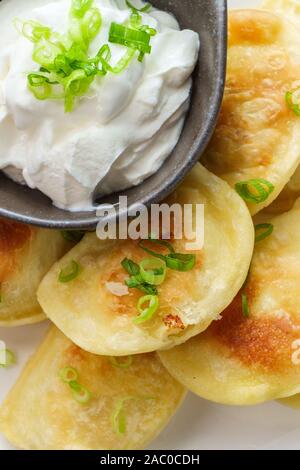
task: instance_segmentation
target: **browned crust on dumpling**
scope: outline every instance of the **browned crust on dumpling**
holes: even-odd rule
[[[222,319],[213,323],[205,334],[209,336],[210,340],[216,340],[222,346],[226,348],[223,354],[239,360],[246,366],[262,369],[266,372],[278,372],[295,365],[291,363],[292,344],[299,336],[299,332],[295,326],[300,326],[300,323],[296,324],[294,318],[292,323],[285,317],[275,317],[270,311],[270,315],[264,315],[260,317],[255,316],[251,316],[251,309],[252,295],[249,289],[245,291],[248,299],[250,313],[249,317],[244,317],[242,309],[242,297],[241,292],[222,314]]]
[[[10,221],[11,220],[0,219],[0,283],[4,281],[7,276],[15,269],[16,262],[16,253],[26,245],[33,235],[34,229],[26,225]]]

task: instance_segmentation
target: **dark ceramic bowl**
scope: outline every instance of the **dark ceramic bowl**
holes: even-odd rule
[[[151,3],[158,8],[172,12],[180,22],[181,28],[189,28],[199,33],[201,41],[201,48],[198,65],[194,73],[194,79],[191,105],[179,143],[158,172],[138,186],[122,192],[122,195],[128,196],[128,205],[138,203],[149,204],[159,202],[167,196],[179,183],[196,162],[208,143],[215,126],[223,94],[225,75],[227,40],[227,9],[226,0],[153,0]],[[78,212],[74,213],[61,210],[53,206],[51,201],[39,191],[18,185],[7,178],[0,171],[0,215],[22,222],[52,228],[77,229],[91,229],[95,227],[98,220],[95,212]],[[118,194],[113,194],[101,202],[113,204],[118,201]]]

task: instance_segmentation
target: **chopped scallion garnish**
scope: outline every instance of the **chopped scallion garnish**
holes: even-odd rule
[[[85,387],[76,381],[72,381],[68,383],[72,391],[73,398],[78,402],[82,404],[86,404],[91,398],[91,392]]]
[[[259,224],[255,225],[255,242],[258,242],[266,238],[271,235],[274,229],[274,228],[273,224],[269,223],[261,223],[263,224]]]
[[[148,294],[155,295],[158,293],[156,287],[151,285],[144,281],[140,273],[140,267],[138,264],[127,258],[125,258],[121,263],[122,266],[127,272],[131,277],[125,280],[125,284],[130,288],[136,288]]]
[[[143,281],[142,277],[139,275],[137,276],[133,276],[128,279],[125,280],[125,284],[130,288],[135,288],[147,294],[153,295],[157,295],[158,291],[156,287],[147,283]]]
[[[69,263],[70,264],[60,271],[58,279],[60,283],[66,283],[71,281],[75,279],[79,274],[80,270],[80,265],[75,261],[73,260]]]
[[[172,253],[168,255],[167,254],[165,261],[166,261],[166,265],[171,269],[179,271],[184,272],[191,270],[195,266],[196,260],[196,256],[192,254]]]
[[[72,3],[71,13],[75,16],[79,17],[83,17],[83,16],[88,10],[91,6],[93,2],[93,0],[73,0]]]
[[[72,382],[77,381],[78,377],[78,373],[76,369],[75,368],[70,366],[67,366],[65,367],[59,371],[59,376],[63,382],[68,383]]]
[[[132,4],[129,0],[126,0],[126,4],[131,10],[135,11],[144,12],[149,12],[152,7],[150,3],[146,3],[143,8],[138,8],[133,5]]]
[[[285,98],[286,102],[289,109],[290,109],[298,116],[300,116],[300,109],[299,105],[300,101],[300,87],[299,87],[287,92],[286,91]]]
[[[113,431],[117,434],[122,435],[124,435],[126,431],[126,419],[124,411],[124,403],[129,400],[133,399],[133,397],[127,397],[121,399],[117,402],[112,414],[111,418]]]
[[[165,279],[166,273],[166,265],[165,261],[155,258],[146,258],[139,263],[140,268],[140,274],[143,281],[151,285],[159,285],[163,283]]]
[[[79,375],[77,370],[73,367],[67,366],[60,370],[58,374],[60,378],[64,383],[68,384],[72,392],[73,398],[78,402],[82,404],[86,404],[91,398],[92,394],[88,389],[78,382]]]
[[[151,319],[157,310],[159,306],[159,300],[157,295],[147,295],[140,298],[137,305],[137,309],[139,313],[139,315],[132,320],[136,324],[140,324]],[[146,307],[145,304],[149,304]]]
[[[143,53],[151,53],[151,48],[150,44],[151,36],[145,31],[129,28],[121,24],[116,23],[112,22],[110,27],[109,36],[109,42],[119,44],[139,51]]]
[[[235,184],[235,190],[245,201],[254,203],[258,204],[263,202],[268,199],[269,195],[275,190],[274,185],[268,181],[264,179],[259,178],[257,179],[253,179],[246,181],[242,181]]]
[[[50,28],[35,21],[25,21],[15,20],[15,26],[19,32],[34,44],[32,59],[40,66],[39,71],[29,73],[27,79],[29,89],[38,100],[55,99],[64,99],[66,112],[72,111],[76,100],[87,93],[96,76],[105,76],[108,72],[119,75],[130,63],[139,50],[138,60],[142,60],[145,53],[151,53],[150,38],[156,34],[156,30],[146,25],[142,25],[142,18],[139,12],[147,12],[151,6],[147,4],[139,10],[128,2],[128,5],[132,12],[130,19],[130,28],[122,24],[112,23],[110,30],[110,41],[126,46],[127,50],[123,57],[113,66],[110,64],[111,54],[108,44],[103,45],[96,57],[89,57],[89,46],[99,33],[102,23],[101,11],[94,6],[94,0],[72,0],[69,17],[69,26],[66,34],[58,34]]]
[[[121,263],[122,267],[126,270],[129,275],[134,276],[139,274],[140,270],[139,265],[133,261],[127,258],[125,258]]]
[[[175,253],[172,245],[168,242],[159,240],[149,239],[148,241],[156,244],[164,246],[168,248],[170,252],[166,255],[159,253],[146,247],[143,241],[139,242],[139,246],[145,251],[149,254],[164,261],[167,267],[174,270],[183,271],[189,271],[194,267],[196,262],[196,258],[194,254],[189,254]]]

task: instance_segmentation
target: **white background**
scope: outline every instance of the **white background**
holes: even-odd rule
[[[300,411],[294,410],[274,402],[252,407],[227,407],[211,403],[189,394],[185,402],[167,427],[151,445],[150,449],[262,449],[267,448],[300,449]],[[1,401],[15,380],[28,357],[35,349],[47,327],[47,323],[39,325],[12,329],[0,329],[0,338],[6,342],[7,346],[18,353],[18,365],[6,370],[0,370],[0,399]],[[230,7],[254,7],[260,4],[259,0],[229,0]],[[13,449],[5,439],[0,436],[0,449]]]

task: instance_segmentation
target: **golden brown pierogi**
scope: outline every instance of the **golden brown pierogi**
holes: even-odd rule
[[[13,445],[28,450],[70,450],[131,449],[142,448],[162,430],[185,397],[185,389],[170,376],[155,353],[146,354],[123,359],[118,362],[107,357],[93,355],[82,350],[70,342],[60,331],[53,327],[37,351],[30,360],[0,409],[0,430]],[[65,367],[72,367],[78,375],[77,382],[89,392],[89,398],[82,403],[75,399],[70,386],[61,379],[60,374]]]
[[[215,133],[202,160],[208,169],[224,179],[232,186],[241,181],[247,181],[260,178],[269,181],[275,188],[266,200],[258,204],[248,202],[251,213],[255,214],[274,200],[294,173],[300,161],[300,118],[286,105],[285,94],[300,85],[300,56],[299,51],[300,31],[282,15],[260,10],[235,10],[230,12],[229,23],[229,40],[226,88],[221,112]]]
[[[214,322],[204,333],[169,351],[159,353],[161,359],[171,374],[194,392],[204,398],[221,403],[240,405],[248,405],[292,395],[300,391],[300,270],[299,266],[300,248],[300,233],[297,229],[300,222],[300,201],[297,202],[292,210],[271,220],[274,227],[272,235],[256,243],[249,276],[245,286],[230,305],[222,314],[220,320]],[[242,294],[247,299],[249,314],[243,307]]]

